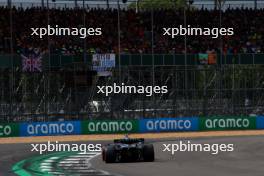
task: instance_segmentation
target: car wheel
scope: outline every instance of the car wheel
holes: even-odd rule
[[[104,158],[106,163],[114,163],[116,160],[116,153],[114,147],[115,146],[109,146],[105,148],[105,154]]]
[[[102,148],[102,160],[105,161],[105,148]]]
[[[145,146],[144,144],[143,151],[143,157],[144,161],[149,162],[153,162],[154,160],[154,149],[153,144],[146,144]]]

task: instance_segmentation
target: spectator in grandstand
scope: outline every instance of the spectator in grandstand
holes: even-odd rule
[[[39,48],[43,51],[50,49],[51,54],[76,55],[80,55],[86,52],[90,54],[95,53],[105,53],[118,52],[118,28],[117,9],[87,9],[85,12],[81,9],[49,9],[33,7],[27,8],[12,8],[12,21],[10,14],[10,9],[4,7],[0,7],[0,53],[11,53],[10,47],[11,37],[12,36],[13,51],[20,53],[27,48]],[[151,11],[142,11],[138,13],[133,10],[120,10],[120,53],[151,53],[153,48],[155,53],[171,53],[180,54],[185,52],[184,37],[179,37],[172,39],[163,35],[162,27],[176,27],[184,23],[184,16],[182,10],[172,10],[160,9],[154,11],[153,20],[154,37],[153,46],[152,43]],[[218,51],[222,48],[225,54],[250,53],[264,53],[264,47],[263,37],[264,33],[264,27],[262,23],[264,20],[264,9],[255,10],[251,9],[228,9],[222,13],[222,27],[234,27],[234,35],[222,37],[222,43],[220,39],[213,39],[209,36],[187,36],[187,53],[197,53],[206,52],[208,49]],[[84,26],[84,14],[85,16],[85,27],[101,27],[103,32],[102,36],[87,37],[85,40],[78,37],[68,36],[51,36],[40,39],[36,36],[31,36],[31,27],[44,27],[49,24],[52,26],[58,25],[62,27],[80,27]],[[192,26],[207,27],[219,27],[219,11],[215,10],[199,9],[187,11],[187,23]],[[10,25],[12,22],[12,31]],[[86,46],[86,51],[83,47]]]

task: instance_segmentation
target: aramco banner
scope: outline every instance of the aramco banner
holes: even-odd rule
[[[20,126],[20,136],[40,136],[59,135],[66,135],[81,134],[81,125],[80,121],[64,121],[60,122],[43,122],[25,123],[21,123]]]
[[[145,119],[141,119],[140,122],[140,132],[163,132],[170,131],[197,131],[198,129],[198,118],[196,117],[186,117],[182,118],[159,118]]]
[[[256,117],[240,116],[219,116],[221,117],[215,116],[211,116],[213,117],[200,117],[199,120],[199,124],[200,130],[235,130],[252,129],[256,129]]]
[[[0,137],[14,137],[19,136],[19,124],[13,123],[0,123]]]
[[[91,120],[89,121],[83,121],[82,124],[82,134],[102,134],[121,133],[134,133],[138,132],[138,120]]]

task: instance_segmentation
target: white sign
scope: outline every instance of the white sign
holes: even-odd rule
[[[115,67],[115,54],[94,54],[92,60],[93,70],[96,70],[98,74],[98,76],[110,76],[112,75],[111,68]]]

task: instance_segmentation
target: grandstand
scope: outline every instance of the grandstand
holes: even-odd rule
[[[96,1],[90,4],[84,0],[84,4],[77,2],[77,8],[68,8],[67,3],[59,7],[50,2],[50,6],[42,3],[36,4],[29,2],[25,7],[24,2],[20,5],[7,4],[0,7],[0,94],[0,121],[40,121],[64,119],[115,118],[164,117],[205,115],[240,115],[263,114],[264,98],[264,66],[264,28],[262,24],[264,20],[264,9],[252,2],[253,6],[238,6],[239,2],[234,5],[225,3],[212,8],[206,8],[213,5],[206,4],[202,6],[200,1],[189,4],[184,8],[174,9],[135,9],[127,8],[128,4],[120,4],[123,8],[119,8],[117,1],[110,1],[110,7],[104,6]],[[113,83],[124,83],[128,85],[167,85],[170,93],[148,97],[140,95],[114,94],[108,97],[97,93],[97,85],[113,85]],[[209,36],[191,36],[172,38],[162,35],[163,26],[169,27],[178,26],[182,24],[203,27],[232,27],[236,33],[232,36],[226,36],[213,39]],[[47,36],[41,39],[30,34],[30,27],[43,27],[49,25],[66,27],[101,27],[103,32],[102,36],[89,37],[85,39],[71,36]],[[110,68],[111,75],[107,76],[98,76],[97,72],[93,70],[93,58],[99,55],[111,55],[115,61],[115,66]]]

